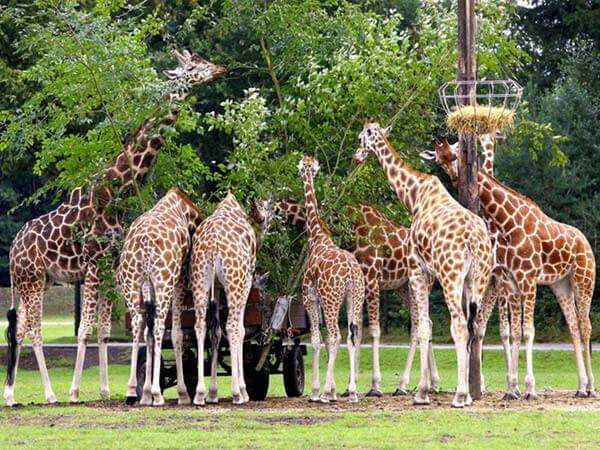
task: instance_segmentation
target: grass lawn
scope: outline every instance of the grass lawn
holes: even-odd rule
[[[128,375],[127,365],[110,365],[110,379],[114,403],[97,402],[98,370],[92,367],[84,371],[81,394],[84,405],[50,407],[29,405],[21,408],[0,408],[0,448],[23,446],[38,448],[160,448],[237,447],[300,448],[333,447],[388,448],[408,447],[533,448],[591,448],[600,446],[600,436],[589,431],[600,428],[600,400],[585,400],[585,409],[575,399],[567,407],[540,400],[535,404],[519,402],[504,406],[500,400],[505,378],[503,356],[498,350],[485,353],[484,362],[486,380],[490,393],[483,404],[460,411],[449,409],[450,395],[432,396],[434,409],[424,409],[411,406],[410,399],[386,397],[382,399],[362,399],[358,405],[348,405],[343,401],[329,405],[310,404],[304,399],[280,399],[284,394],[281,376],[271,376],[270,399],[235,408],[225,399],[220,405],[201,408],[169,406],[164,408],[125,407],[122,402]],[[571,352],[535,352],[535,370],[539,392],[554,390],[574,390],[576,383],[575,363]],[[383,392],[392,393],[399,378],[406,354],[405,349],[381,349]],[[43,403],[42,386],[36,370],[21,370],[17,375],[16,398],[24,404]],[[453,390],[456,380],[454,351],[436,351],[443,390]],[[50,376],[59,401],[67,401],[72,372],[72,366],[50,368]],[[359,389],[363,394],[370,387],[371,349],[362,349]],[[345,389],[348,370],[347,350],[341,349],[337,366],[336,381],[340,392]],[[229,378],[219,379],[221,398],[226,399],[230,394]],[[310,365],[307,358],[306,393],[310,384]],[[177,398],[173,388],[164,392],[169,399]],[[411,382],[412,387],[418,382],[415,368]],[[324,381],[325,356],[323,355],[321,381]],[[600,374],[600,359],[594,369]],[[529,406],[526,410],[519,409],[518,404]]]

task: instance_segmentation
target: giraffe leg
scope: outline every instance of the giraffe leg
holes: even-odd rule
[[[219,305],[217,299],[210,302],[214,307],[217,315],[215,328],[211,338],[211,379],[209,387],[209,393],[206,399],[206,403],[218,403],[219,398],[218,395],[217,372],[218,368],[218,355],[219,345],[222,335],[222,329],[218,317]]]
[[[70,392],[70,400],[73,404],[79,401],[79,391],[88,340],[92,333],[92,326],[96,308],[98,301],[98,288],[99,284],[98,269],[95,265],[87,270],[84,282],[84,298],[81,321],[78,332],[78,344],[76,362]]]
[[[430,340],[429,351],[428,356],[428,360],[430,375],[430,391],[435,393],[439,392],[439,379],[440,379],[436,361],[433,350],[432,340]],[[430,335],[432,336],[433,323],[430,319],[429,323],[430,331]]]
[[[380,336],[381,336],[379,315],[380,293],[378,279],[377,275],[372,277],[367,277],[365,300],[366,298],[370,334],[372,338],[372,383],[370,391],[366,395],[369,397],[381,397],[383,394],[380,386],[381,380],[380,357]],[[356,369],[358,373],[358,359],[359,347],[357,347],[357,362]],[[358,326],[362,329],[362,326]]]
[[[445,299],[450,313],[451,321],[451,332],[455,345],[457,360],[457,386],[455,395],[452,403],[452,407],[457,408],[461,408],[468,404],[468,397],[469,393],[468,384],[468,367],[469,361],[468,348],[468,343],[469,337],[467,327],[467,321],[464,314],[462,306],[462,286],[453,285],[443,285]]]
[[[243,376],[243,340],[244,336],[243,319],[244,309],[251,285],[251,280],[246,282],[244,274],[240,273],[232,273],[224,283],[228,305],[228,316],[226,326],[226,330],[230,346],[232,377],[231,382],[232,400],[234,404],[243,404],[246,400],[244,397],[241,386],[245,387],[245,383],[239,379]]]
[[[418,327],[417,334],[420,345],[420,360],[421,362],[419,386],[414,398],[414,403],[420,405],[429,404],[429,375],[428,359],[429,349],[431,342],[431,330],[429,324],[429,287],[431,284],[424,272],[418,267],[411,267],[411,272],[409,278],[410,288],[413,293],[417,307]]]
[[[510,340],[511,344],[510,359],[510,364],[508,368],[508,388],[503,398],[505,400],[516,400],[521,398],[521,393],[518,384],[518,372],[520,347],[522,336],[522,296],[520,292],[515,292],[515,287],[512,286],[507,296],[510,312]]]
[[[171,337],[175,355],[177,379],[178,404],[190,404],[191,400],[189,396],[185,382],[184,375],[183,361],[182,357],[183,353],[183,333],[181,323],[181,314],[184,296],[184,285],[180,279],[174,289],[172,305],[172,322]]]
[[[479,353],[479,357],[482,362],[482,354],[483,342],[489,318],[497,299],[498,287],[497,282],[497,278],[493,278],[490,282],[487,290],[486,291],[478,311],[477,317],[476,336],[477,343],[476,348]],[[483,365],[482,363],[481,374],[481,392],[485,393],[485,384],[483,370]]]
[[[499,282],[497,293],[499,316],[499,332],[503,347],[505,360],[507,385],[509,382],[509,378],[511,362],[510,328],[509,319],[509,312],[508,295],[510,287],[505,279],[503,277]]]
[[[173,299],[174,287],[177,281],[172,278],[162,279],[154,283],[155,291],[155,297],[154,302],[155,314],[153,328],[153,337],[152,378],[151,392],[152,396],[152,406],[162,406],[165,402],[160,383],[161,379],[161,355],[162,343],[166,326],[166,319],[171,301]],[[179,271],[171,272],[172,273],[179,273]],[[175,350],[176,356],[177,359],[177,350]],[[180,353],[179,358],[182,358]]]
[[[132,293],[133,301],[128,301],[129,310],[131,318],[132,334],[133,338],[131,358],[130,377],[129,375],[128,386],[126,396],[126,402],[129,404],[134,404],[137,400],[137,386],[138,382],[137,377],[137,369],[139,348],[143,330],[143,316],[139,308],[140,296]]]
[[[204,378],[204,347],[206,331],[206,312],[208,300],[208,289],[204,286],[200,286],[193,289],[195,316],[195,325],[194,325],[197,342],[197,362],[198,380],[196,388],[195,395],[193,402],[196,405],[205,405],[205,394],[206,390]]]
[[[238,349],[239,378],[238,382],[241,396],[244,404],[249,401],[244,374],[243,340],[245,335],[244,316],[246,303],[249,296],[252,285],[252,276],[247,277],[246,285],[242,291],[241,297],[243,300],[241,308],[241,313],[239,314],[238,327],[239,344]]]
[[[354,403],[358,401],[356,390],[357,389],[359,357],[359,351],[361,340],[362,318],[362,309],[364,298],[364,285],[361,283],[357,285],[353,284],[352,288],[346,297],[347,313],[348,331],[347,338],[347,345],[349,353],[350,369],[350,378],[348,388],[348,393],[349,401]],[[362,271],[360,274],[362,278]]]
[[[316,402],[320,400],[320,395],[319,367],[321,343],[319,325],[318,302],[317,295],[312,285],[307,284],[306,279],[303,288],[303,302],[308,314],[311,332],[311,343],[313,352],[312,369],[312,379],[311,394],[308,400]]]
[[[328,351],[328,360],[326,378],[324,386],[323,393],[320,398],[321,402],[328,403],[332,400],[335,400],[334,395],[334,371],[337,354],[341,341],[341,337],[336,315],[332,314],[331,308],[325,299],[324,304],[324,313],[328,334],[326,340],[326,344]],[[350,355],[350,378],[353,382],[355,376],[354,371],[354,355],[352,352]],[[352,393],[349,385],[349,393],[352,399]]]
[[[398,291],[401,301],[407,308],[409,312],[411,321],[408,353],[403,374],[400,380],[399,385],[393,395],[397,396],[408,394],[407,386],[409,382],[414,358],[419,340],[417,330],[418,332],[418,306],[416,305],[416,301],[407,284],[400,289]]]
[[[569,279],[564,279],[550,286],[559,303],[564,316],[567,322],[573,343],[574,350],[578,374],[578,388],[575,395],[577,397],[588,397],[587,391],[588,381],[583,355],[582,340],[577,315],[574,298],[574,292]]]
[[[5,402],[7,406],[13,406],[16,404],[14,396],[14,389],[16,381],[20,352],[28,323],[24,296],[22,296],[20,304],[17,313],[16,333],[15,337],[16,343],[15,352],[15,356],[12,369],[7,366],[7,372],[12,370],[12,373],[7,373],[7,377],[5,385],[4,396]]]
[[[98,340],[99,362],[100,386],[100,397],[103,399],[108,399],[110,395],[108,375],[108,342],[111,332],[111,322],[112,302],[106,295],[101,302],[99,307],[98,328],[97,336]]]
[[[31,309],[27,310],[27,318],[29,331],[29,335],[34,353],[37,361],[44,389],[46,399],[48,403],[53,404],[57,401],[50,382],[43,349],[43,342],[41,329],[42,311],[41,307],[39,308]],[[40,306],[43,299],[43,292],[38,292],[39,297],[38,300]]]
[[[572,280],[575,297],[576,309],[578,322],[581,335],[582,345],[584,353],[587,378],[587,382],[586,391],[588,396],[595,397],[595,382],[592,370],[591,355],[591,345],[590,341],[592,329],[590,317],[590,310],[594,288],[595,272],[592,267],[577,267],[574,272]],[[593,254],[587,259],[593,261]]]
[[[523,337],[525,341],[526,349],[526,365],[525,388],[524,398],[528,400],[537,400],[538,397],[535,391],[535,377],[533,371],[533,347],[535,335],[534,320],[534,313],[536,293],[536,285],[534,281],[525,285],[525,289],[522,290],[523,294]]]

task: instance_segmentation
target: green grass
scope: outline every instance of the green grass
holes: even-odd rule
[[[14,409],[0,408],[0,448],[23,446],[38,448],[136,448],[261,447],[273,448],[356,447],[366,448],[431,447],[510,448],[516,447],[539,448],[568,448],[597,447],[600,443],[600,435],[588,431],[600,428],[600,415],[593,411],[507,411],[473,408],[462,411],[450,410],[446,396],[441,410],[423,410],[409,405],[403,410],[373,407],[370,411],[340,411],[334,406],[309,405],[306,401],[278,400],[274,409],[271,402],[253,403],[250,407],[236,408],[227,403],[220,407],[192,408],[119,408],[120,403],[104,407],[100,404],[56,407],[30,406]],[[538,389],[574,390],[576,382],[574,358],[571,352],[535,352],[535,367]],[[404,364],[406,349],[381,349],[383,390],[388,393],[394,390]],[[23,403],[43,403],[42,387],[37,370],[19,370],[16,388],[16,399]],[[501,351],[490,351],[485,354],[484,365],[488,389],[499,392],[504,388],[504,364]],[[443,389],[452,390],[456,380],[454,351],[436,351]],[[59,401],[67,401],[72,372],[72,366],[50,368],[51,380]],[[128,374],[128,365],[110,365],[110,381],[114,400],[123,400]],[[98,400],[98,367],[92,367],[84,371],[80,400],[89,401]],[[359,389],[362,394],[369,389],[371,370],[371,350],[362,349]],[[336,381],[340,391],[345,389],[348,370],[347,350],[342,349],[338,358]],[[271,377],[270,396],[284,396],[281,376],[275,375]],[[221,398],[230,396],[230,380],[223,376],[219,381]],[[169,400],[177,397],[173,388],[164,392]],[[307,390],[310,384],[310,364],[307,358]],[[413,387],[417,382],[417,371],[415,367],[411,381]],[[321,376],[324,382],[325,357],[323,353]],[[295,408],[285,410],[286,402],[294,402]],[[501,393],[490,394],[499,401]],[[594,367],[597,373],[600,366],[597,362]]]

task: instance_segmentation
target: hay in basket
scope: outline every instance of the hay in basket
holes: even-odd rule
[[[509,109],[498,107],[466,105],[448,113],[447,120],[447,125],[448,129],[459,134],[464,134],[481,135],[494,133],[498,131],[502,132],[512,128],[514,124],[514,113]]]

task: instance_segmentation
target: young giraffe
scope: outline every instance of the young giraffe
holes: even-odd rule
[[[415,404],[429,404],[428,360],[431,332],[429,321],[428,298],[434,277],[438,279],[442,287],[451,318],[451,331],[456,347],[458,375],[458,384],[452,407],[463,407],[472,402],[468,390],[469,343],[474,336],[473,326],[477,309],[483,298],[489,279],[492,262],[491,243],[483,220],[463,207],[453,199],[436,177],[416,171],[403,161],[388,142],[385,131],[378,124],[367,121],[359,137],[360,145],[355,155],[355,160],[360,163],[373,154],[377,156],[387,176],[391,186],[413,217],[410,233],[409,281],[418,309],[418,331],[421,353],[421,378],[415,400]]]
[[[135,184],[142,183],[156,161],[157,155],[164,142],[163,131],[175,122],[179,103],[184,99],[192,87],[216,79],[226,70],[184,50],[183,54],[175,52],[179,65],[176,69],[167,72],[174,91],[169,95],[167,108],[159,108],[153,116],[144,120],[125,145],[123,151],[114,158],[92,183],[90,187],[78,187],[70,194],[69,199],[50,212],[26,223],[16,236],[11,246],[9,259],[12,288],[12,303],[8,315],[8,373],[3,397],[8,405],[14,404],[14,387],[21,344],[26,335],[30,337],[42,379],[46,398],[49,403],[57,402],[47,372],[42,346],[41,323],[44,290],[55,282],[73,282],[83,280],[85,288],[81,322],[78,332],[78,350],[70,396],[72,403],[79,400],[79,388],[87,343],[92,331],[93,320],[98,303],[99,271],[97,263],[99,258],[111,251],[111,241],[122,234],[123,210],[112,200],[131,194]],[[99,304],[98,333],[100,376],[100,395],[105,398],[109,395],[107,362],[107,344],[110,333],[111,304],[106,297]],[[14,289],[19,293],[21,300],[16,312]],[[80,234],[84,236],[83,243],[76,237]]]
[[[334,370],[335,362],[341,339],[338,321],[339,312],[342,302],[347,301],[348,333],[347,341],[349,353],[350,365],[348,392],[350,402],[358,402],[356,390],[358,359],[358,348],[360,344],[360,330],[365,290],[364,276],[356,259],[352,253],[339,249],[333,242],[328,232],[324,229],[319,215],[317,198],[314,189],[313,179],[319,168],[318,162],[311,156],[305,155],[300,161],[298,169],[303,181],[307,224],[306,228],[309,244],[309,252],[303,279],[303,302],[309,315],[313,353],[312,376],[312,392],[309,399],[326,403],[337,400],[335,391]],[[326,344],[328,352],[328,363],[323,395],[319,396],[320,390],[319,371],[320,339],[318,306],[320,305],[323,311],[327,333]]]
[[[506,251],[502,254],[500,263],[508,269],[508,301],[511,313],[511,340],[512,347],[510,363],[507,367],[509,382],[506,398],[512,399],[521,396],[518,387],[518,361],[522,327],[526,345],[526,360],[527,366],[525,399],[536,399],[532,354],[534,335],[534,313],[537,285],[549,285],[556,297],[567,322],[574,346],[579,382],[576,397],[595,396],[590,348],[591,323],[589,315],[595,280],[595,259],[588,241],[578,229],[547,217],[534,202],[504,185],[488,173],[479,172],[478,179],[481,204],[485,215],[497,228],[507,244]],[[436,146],[436,153],[442,154],[441,158],[454,184],[458,182],[455,160],[456,155],[450,145],[445,141]],[[486,154],[493,156],[493,151]]]
[[[190,278],[196,315],[195,328],[199,355],[204,355],[204,342],[206,330],[206,312],[208,304],[215,305],[214,284],[217,279],[224,288],[227,301],[228,311],[226,330],[230,347],[232,379],[232,395],[234,404],[242,404],[249,400],[245,384],[243,366],[244,310],[252,284],[256,257],[256,234],[245,213],[231,192],[226,197],[209,217],[204,220],[193,236],[192,251],[190,263]],[[205,400],[204,367],[203,357],[198,356],[198,382],[193,403],[199,405],[218,402],[216,371],[216,349],[220,335],[220,326],[216,326],[216,342],[212,342],[211,382],[208,396]]]
[[[366,283],[365,299],[367,307],[370,334],[373,340],[373,365],[372,386],[367,396],[381,396],[380,384],[381,378],[379,359],[380,331],[379,311],[380,303],[380,290],[396,290],[401,301],[409,311],[411,318],[410,344],[404,371],[394,395],[407,395],[407,387],[414,357],[418,343],[417,334],[418,323],[417,308],[411,305],[413,299],[408,286],[409,229],[389,219],[376,209],[363,203],[353,208],[353,225],[356,245],[353,252],[363,272]],[[284,218],[288,225],[305,229],[305,214],[304,207],[295,201],[285,200],[274,203],[274,215]],[[430,346],[431,389],[436,391],[439,377],[432,347]]]
[[[185,262],[191,246],[191,238],[202,219],[202,215],[194,203],[179,189],[173,188],[151,209],[136,219],[130,228],[122,250],[117,276],[131,316],[133,341],[130,376],[128,384],[127,397],[128,404],[136,401],[137,375],[137,359],[143,328],[143,303],[148,311],[154,311],[153,336],[146,334],[147,361],[145,382],[140,405],[163,405],[164,401],[159,384],[160,376],[161,347],[167,314],[172,304],[172,339],[176,362],[179,405],[192,403],[184,382],[182,357],[183,349],[183,339],[181,325],[181,309],[185,285]]]

